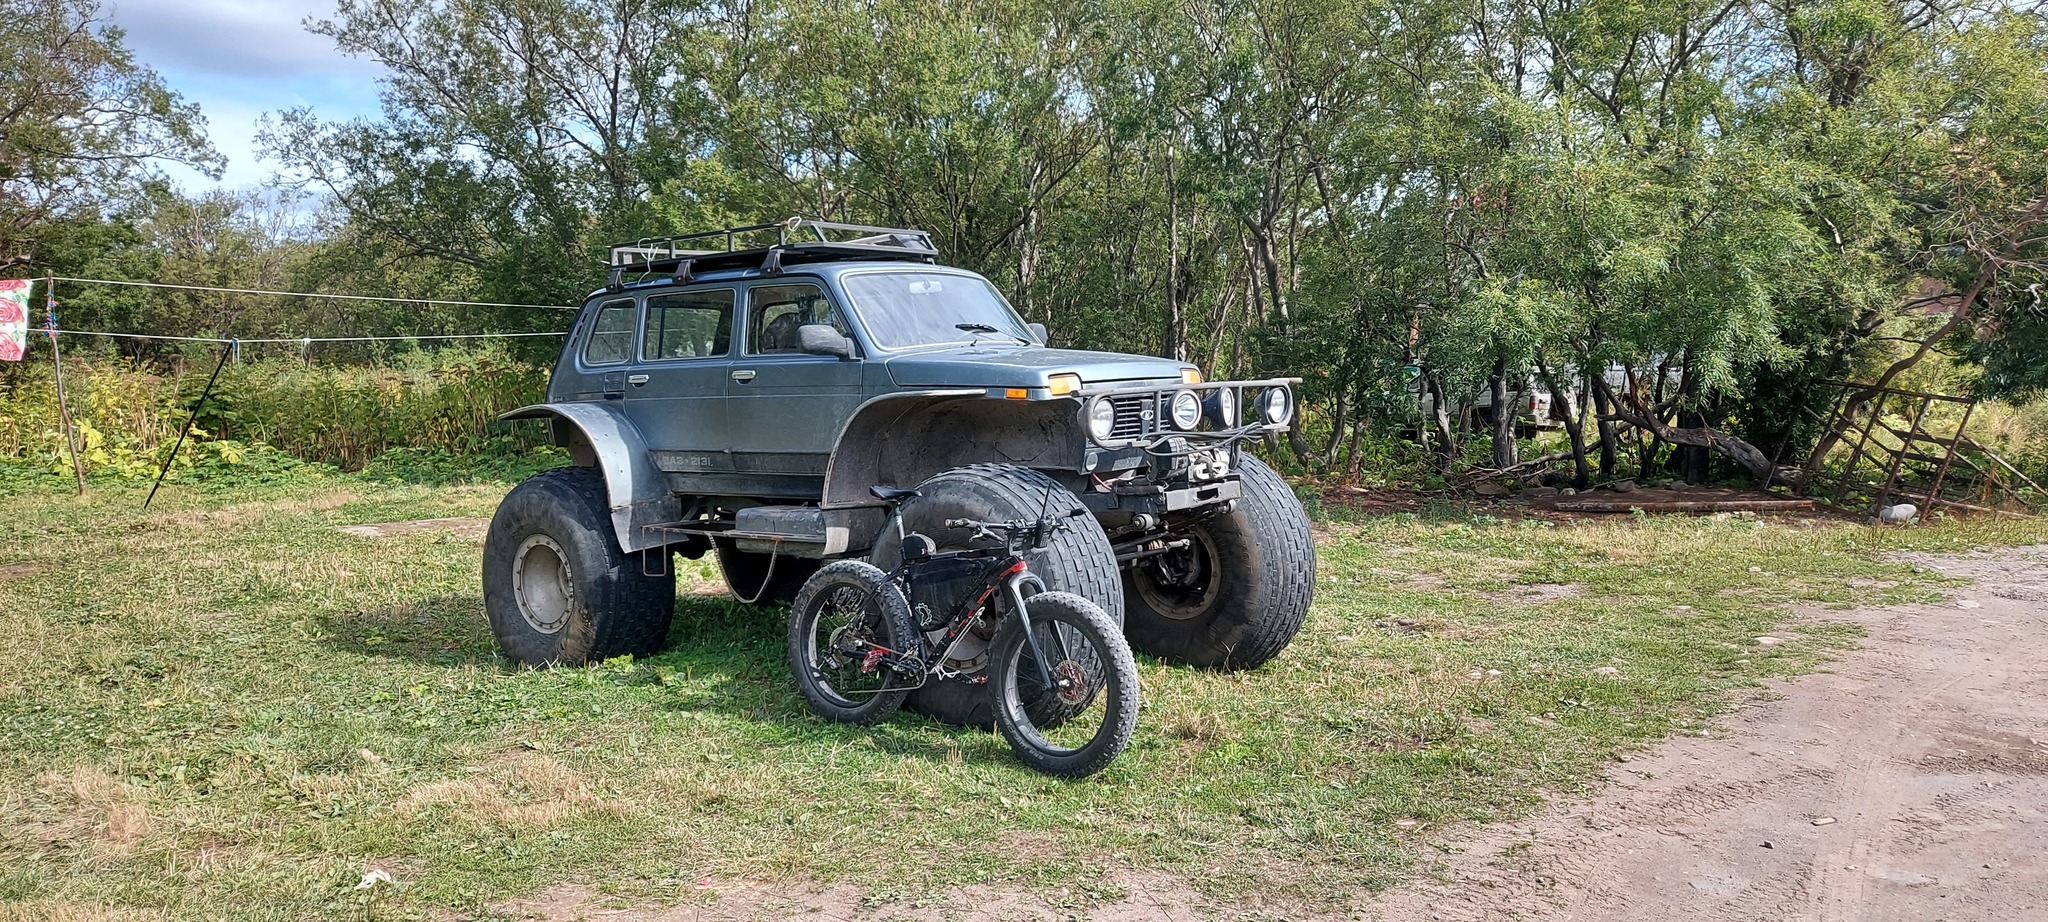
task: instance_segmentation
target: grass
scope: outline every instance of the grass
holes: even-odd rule
[[[903,716],[873,731],[825,725],[806,713],[782,664],[783,612],[735,605],[713,593],[709,565],[687,562],[670,649],[653,659],[547,671],[517,671],[496,655],[480,609],[475,540],[437,531],[370,540],[336,531],[336,524],[490,515],[503,484],[440,486],[335,478],[230,491],[172,488],[143,516],[140,488],[100,488],[84,499],[37,489],[0,496],[0,749],[0,918],[495,918],[490,905],[571,879],[650,902],[701,899],[700,878],[852,882],[876,899],[909,898],[934,886],[977,880],[1111,897],[1110,868],[1158,869],[1235,900],[1326,901],[1399,880],[1444,825],[1524,814],[1547,793],[1580,791],[1616,753],[1706,726],[1744,687],[1812,668],[1855,634],[1817,619],[1787,623],[1790,601],[1843,605],[1935,599],[1944,578],[1883,560],[1880,551],[2039,541],[2041,522],[1948,523],[1905,532],[1737,519],[1637,518],[1565,527],[1473,517],[1461,510],[1323,525],[1317,605],[1300,639],[1275,662],[1251,674],[1212,674],[1140,659],[1146,705],[1135,744],[1108,772],[1080,784],[1044,779],[1015,764],[999,737]],[[370,868],[387,870],[396,885],[354,889]]]

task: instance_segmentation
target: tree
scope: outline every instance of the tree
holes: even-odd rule
[[[161,164],[176,161],[216,176],[222,161],[204,139],[204,121],[197,109],[172,92],[152,70],[135,62],[122,43],[123,33],[105,20],[99,0],[3,0],[7,29],[0,37],[0,259],[46,261],[53,258],[47,226],[60,221],[98,222],[162,177]]]

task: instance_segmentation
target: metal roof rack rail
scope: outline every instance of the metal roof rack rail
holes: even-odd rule
[[[683,281],[692,273],[716,269],[756,266],[769,275],[790,263],[848,259],[901,260],[936,263],[937,252],[929,233],[923,230],[860,225],[794,217],[781,222],[740,226],[673,236],[643,239],[610,247],[609,264],[615,279],[626,272],[668,273]]]

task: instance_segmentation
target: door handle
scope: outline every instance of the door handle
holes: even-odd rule
[[[744,383],[749,382],[755,378],[757,372],[750,370],[736,370],[731,373],[732,379],[737,382]]]
[[[627,377],[627,382],[636,387],[645,385],[649,380],[648,374],[634,374]]]

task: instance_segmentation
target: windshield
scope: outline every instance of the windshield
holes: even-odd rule
[[[843,275],[842,286],[875,343],[885,349],[985,341],[1024,343],[1035,341],[1021,320],[988,281],[976,277],[924,271],[895,271]]]

